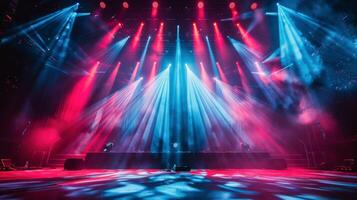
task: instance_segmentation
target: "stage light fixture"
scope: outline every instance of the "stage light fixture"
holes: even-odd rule
[[[215,22],[212,24],[215,26],[217,26],[217,23]]]
[[[100,8],[105,9],[106,7],[106,3],[103,1],[102,0],[99,4]]]
[[[162,22],[161,21],[160,26],[163,26],[164,24],[164,22]]]
[[[204,8],[204,3],[201,1],[200,1],[197,3],[197,7],[200,9]]]
[[[230,2],[229,4],[229,8],[232,9],[234,9],[236,6],[235,2]]]
[[[254,3],[251,4],[250,8],[253,10],[257,9],[258,5],[255,1]]]
[[[129,3],[125,1],[122,3],[122,5],[124,9],[128,9],[129,7]]]
[[[144,26],[144,22],[141,22],[140,26]]]
[[[159,4],[157,1],[153,1],[152,6],[154,8],[158,8]]]

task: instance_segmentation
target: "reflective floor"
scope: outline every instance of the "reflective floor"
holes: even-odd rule
[[[44,169],[42,170],[0,172],[0,199],[104,199],[209,199],[284,199],[288,200],[303,199],[357,199],[357,173],[348,173],[325,171],[318,171],[302,169],[274,170],[253,170],[249,169],[229,170],[195,170],[183,173],[173,173],[157,170],[95,170],[65,171],[61,169]]]

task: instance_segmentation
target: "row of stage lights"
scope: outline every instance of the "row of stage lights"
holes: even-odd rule
[[[123,23],[118,23],[118,25],[121,29],[124,25]],[[196,22],[194,22],[192,23],[193,27],[197,27],[197,26]],[[219,26],[218,25],[217,22],[214,22],[213,25],[215,27]],[[141,21],[140,26],[143,27],[145,23],[143,21],[142,23]],[[164,26],[164,22],[160,22],[160,26]],[[241,25],[238,23],[236,23],[236,26],[238,27]]]
[[[236,8],[237,6],[235,2],[231,1],[228,5],[228,7],[232,10]],[[205,5],[203,1],[199,1],[197,4],[197,8],[202,9],[204,9]],[[257,2],[253,2],[250,6],[251,9],[254,10],[258,8],[258,4]],[[125,0],[122,4],[122,6],[124,9],[128,9],[130,6],[128,2],[126,1]],[[157,9],[159,6],[159,2],[157,1],[153,1],[152,3],[152,7],[155,9]],[[99,4],[100,8],[105,9],[106,7],[106,3],[103,1],[102,0]]]

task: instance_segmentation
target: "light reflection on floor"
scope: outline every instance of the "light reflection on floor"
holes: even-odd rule
[[[173,173],[157,170],[96,170],[64,171],[60,169],[45,169],[43,170],[0,172],[0,199],[61,199],[65,198],[82,199],[124,198],[129,199],[250,199],[281,199],[288,200],[311,199],[352,199],[357,196],[357,173],[347,173],[323,171],[316,171],[303,169],[273,170],[195,170],[183,173]]]

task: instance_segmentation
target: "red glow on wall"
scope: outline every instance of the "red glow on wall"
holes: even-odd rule
[[[44,126],[33,128],[35,129],[31,131],[31,135],[28,141],[26,141],[30,144],[28,146],[32,148],[30,149],[43,150],[50,150],[53,146],[60,138],[59,133],[56,127],[52,126],[47,123],[43,125]]]

